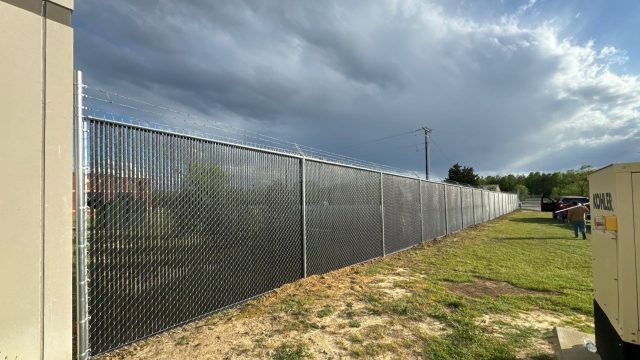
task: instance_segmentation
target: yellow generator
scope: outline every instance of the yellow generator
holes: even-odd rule
[[[594,300],[594,316],[596,345],[603,360],[616,359],[640,359],[640,326],[639,319],[640,313],[638,297],[640,289],[640,278],[637,271],[640,266],[640,163],[612,164],[589,174],[590,195]]]

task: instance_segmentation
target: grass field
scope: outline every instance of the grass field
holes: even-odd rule
[[[590,239],[576,240],[568,228],[551,220],[548,214],[522,211],[457,233],[411,250],[321,276],[315,276],[287,285],[264,297],[109,354],[104,358],[271,358],[275,359],[336,358],[517,359],[554,359],[550,341],[552,326],[563,325],[593,333]]]

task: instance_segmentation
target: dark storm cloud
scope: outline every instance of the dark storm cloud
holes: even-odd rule
[[[282,138],[412,170],[422,171],[421,136],[409,136],[361,147],[348,145],[428,125],[434,129],[433,163],[437,174],[443,175],[452,162],[462,162],[484,172],[505,171],[549,170],[632,159],[638,139],[640,85],[637,76],[615,74],[608,66],[621,58],[615,48],[595,49],[592,44],[577,45],[559,37],[558,30],[545,25],[523,28],[515,18],[480,22],[450,15],[433,3],[413,1],[294,2],[282,1],[213,2],[209,1],[88,1],[79,2],[76,13],[76,66],[83,70],[89,83],[157,103],[175,106],[208,118],[258,130]]]

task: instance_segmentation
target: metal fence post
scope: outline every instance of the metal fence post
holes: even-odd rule
[[[472,211],[473,225],[477,224],[476,216],[475,211],[475,195],[473,187],[471,190],[472,209]]]
[[[445,224],[445,234],[449,234],[449,229],[448,212],[448,208],[447,201],[448,203],[447,194],[447,189],[448,185],[444,184],[443,183],[444,195],[444,204]]]
[[[463,191],[461,186],[459,186],[458,189],[459,189],[459,193],[461,208],[461,230],[465,228],[464,204],[464,200]]]
[[[480,191],[481,197],[481,222],[485,222],[485,216],[484,199],[484,190],[481,189]]]
[[[424,242],[424,218],[423,209],[422,190],[422,185],[421,187],[422,182],[419,178],[418,180],[419,194],[420,213],[421,229],[420,242]]]
[[[88,298],[86,223],[86,191],[85,186],[86,176],[85,171],[87,151],[87,140],[83,117],[83,92],[82,75],[81,71],[76,71],[75,104],[75,113],[74,126],[75,130],[74,143],[74,157],[76,197],[76,212],[75,216],[76,244],[76,294],[77,298],[76,302],[77,320],[77,355],[78,359],[88,359],[90,351],[88,333],[89,329]]]
[[[300,159],[301,169],[301,206],[302,218],[302,242],[303,250],[302,248],[303,260],[303,277],[306,278],[307,276],[307,242],[306,219],[306,162],[304,157]]]
[[[384,197],[383,178],[383,174],[384,173],[380,172],[380,182],[381,198],[380,202],[382,231],[382,245],[383,257],[386,256],[385,245],[385,239],[384,212]]]

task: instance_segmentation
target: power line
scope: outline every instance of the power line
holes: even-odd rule
[[[436,147],[436,148],[449,162],[453,162],[452,161],[446,154],[434,139],[431,139],[431,140]]]
[[[401,144],[392,146],[387,146],[386,145],[385,150],[394,149],[400,149],[412,147],[416,147],[416,151],[418,151],[424,149],[424,143],[420,142],[422,143]]]
[[[397,134],[386,136],[381,138],[375,139],[370,140],[359,143],[354,144],[338,148],[341,150],[347,149],[363,145],[379,142],[385,141],[390,139],[408,135],[413,134],[414,134],[420,131],[422,129],[416,129],[418,130],[414,130]]]

